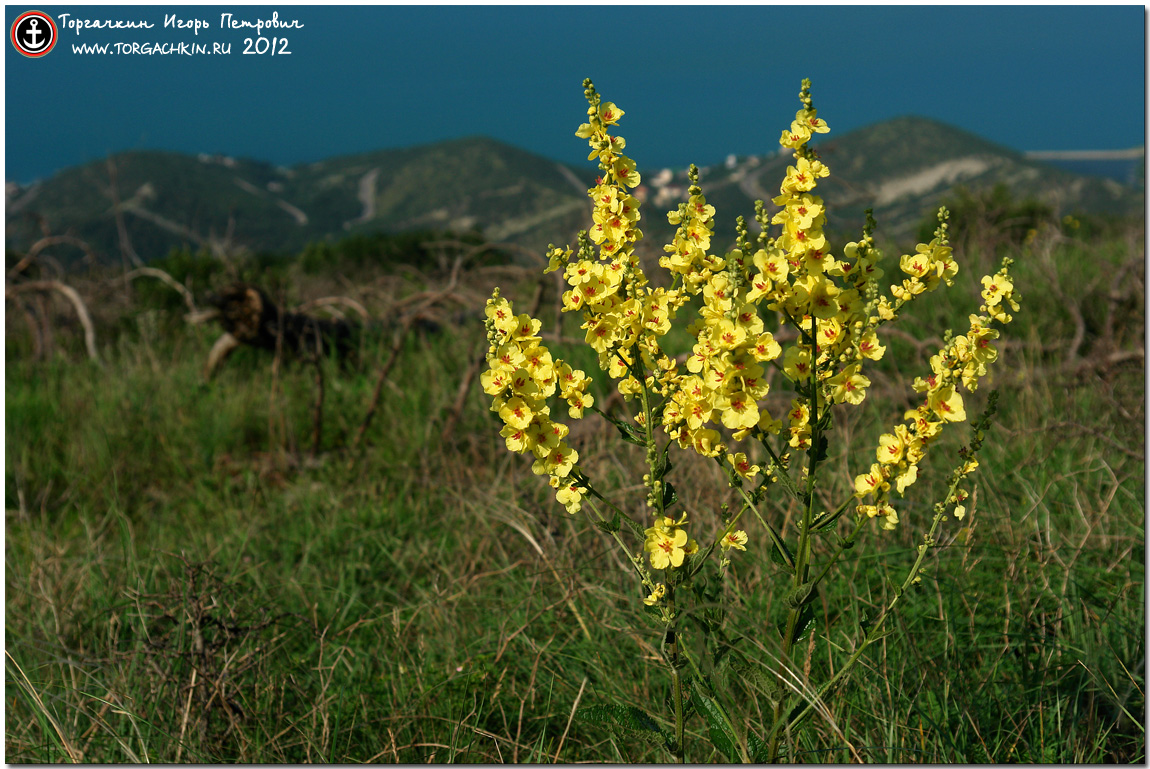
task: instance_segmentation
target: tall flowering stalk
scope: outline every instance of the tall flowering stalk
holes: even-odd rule
[[[656,730],[677,760],[685,760],[684,724],[690,709],[703,716],[714,745],[732,760],[777,760],[781,732],[811,712],[813,703],[793,718],[795,701],[784,694],[797,642],[808,629],[816,589],[871,518],[886,530],[900,523],[895,500],[917,482],[923,458],[947,426],[967,419],[962,392],[973,392],[997,355],[992,343],[1018,306],[1006,259],[998,273],[983,278],[983,304],[962,335],[951,335],[912,386],[922,399],[880,441],[834,511],[821,510],[815,491],[826,463],[836,407],[860,407],[872,382],[864,372],[887,352],[878,332],[918,299],[952,282],[959,268],[947,239],[947,211],[941,208],[935,237],[898,261],[904,278],[882,296],[882,253],[875,247],[870,213],[862,238],[835,255],[823,231],[827,209],[815,189],[831,173],[808,142],[830,129],[814,108],[807,79],[799,92],[801,106],[779,143],[794,152],[770,218],[762,201],[755,208],[761,232],[753,241],[741,216],[737,222],[735,248],[720,256],[712,250],[714,217],[692,165],[687,200],[667,215],[676,232],[659,263],[670,274],[670,288],[651,288],[634,249],[641,238],[639,200],[631,193],[641,180],[623,138],[612,133],[625,113],[611,102],[603,102],[589,80],[584,82],[588,119],[575,133],[588,142],[601,173],[589,194],[594,204],[591,229],[581,234],[577,250],[549,246],[547,271],[562,270],[568,288],[562,296],[563,311],[582,313],[585,340],[624,398],[638,405],[633,424],[598,412],[618,427],[624,439],[646,449],[645,506],[614,504],[596,487],[565,440],[569,428],[552,419],[548,400],[556,397],[574,419],[595,408],[587,374],[553,358],[538,336],[540,321],[516,313],[497,289],[488,304],[489,369],[482,379],[510,451],[534,454],[533,472],[547,476],[559,502],[572,514],[585,508],[626,553],[644,592],[643,604],[664,625],[663,650],[672,685],[673,733],[664,734],[651,718],[620,709],[591,713],[609,726]],[[738,734],[696,660],[681,645],[688,600],[715,598],[694,579],[716,554],[718,579],[730,569],[733,553],[747,550],[751,536],[737,525],[748,511],[761,523],[766,539],[762,544],[786,576],[780,660],[767,739]],[[702,545],[699,523],[671,511],[678,497],[667,479],[671,446],[715,459],[743,504],[717,511],[717,535]],[[945,513],[965,515],[963,479],[978,466],[976,455],[993,410],[994,398],[941,501],[903,590],[913,583]],[[772,487],[794,498],[802,511],[793,548],[759,508]],[[686,328],[695,341],[682,367],[661,344],[683,306],[697,297],[699,312]],[[821,563],[816,563],[811,540],[850,512],[854,523]],[[778,371],[792,395],[787,413],[771,414],[766,407],[768,366]],[[853,666],[901,595],[901,589],[852,656],[817,694],[822,697]],[[762,465],[750,459],[762,448]]]

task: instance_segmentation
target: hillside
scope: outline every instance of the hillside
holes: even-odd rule
[[[470,138],[417,147],[344,156],[286,169],[246,159],[137,150],[112,156],[125,225],[136,252],[145,260],[165,255],[174,245],[282,253],[298,252],[308,241],[337,240],[350,234],[386,230],[482,230],[488,238],[540,250],[549,242],[569,242],[589,218],[586,191],[597,171],[592,163],[576,169],[486,138]],[[1016,199],[1037,197],[1061,213],[1075,212],[1142,215],[1145,190],[1061,170],[952,127],[922,118],[902,117],[839,136],[832,134],[815,145],[833,172],[819,188],[833,213],[826,227],[832,233],[857,233],[866,207],[873,207],[883,237],[901,240],[913,237],[920,221],[959,185],[975,190],[1005,184]],[[48,228],[54,234],[70,233],[89,242],[100,258],[119,261],[119,245],[108,162],[100,161],[67,170],[26,188],[10,183],[6,187],[6,244],[9,249],[25,250]],[[736,158],[702,171],[702,187],[720,213],[716,229],[720,244],[730,240],[736,215],[753,218],[754,200],[774,197],[791,156],[773,150],[767,154]],[[663,214],[685,195],[685,171],[647,169],[639,194],[649,200],[642,226],[649,237],[664,241],[671,233]]]
[[[975,191],[1005,184],[1014,199],[1036,198],[1050,205],[1057,214],[1082,213],[1140,216],[1144,210],[1145,191],[1122,185],[1114,180],[1074,174],[1044,163],[1026,159],[1023,154],[939,122],[917,117],[901,117],[835,137],[833,133],[813,144],[831,170],[831,176],[819,183],[819,193],[829,205],[827,230],[833,233],[857,233],[863,224],[866,208],[873,208],[882,237],[901,241],[915,236],[918,225],[955,189],[962,187]],[[716,233],[733,233],[735,217],[741,215],[753,222],[754,200],[767,200],[769,210],[787,166],[794,161],[788,152],[728,159],[726,165],[703,170],[701,186],[718,211]],[[666,186],[685,186],[685,174],[675,174]],[[654,199],[669,197],[655,189]]]
[[[355,233],[422,229],[460,232],[481,228],[491,239],[512,241],[536,250],[575,233],[590,209],[585,192],[594,179],[593,169],[573,169],[486,138],[471,138],[406,149],[377,151],[288,168],[244,159],[153,151],[132,151],[113,156],[125,225],[136,253],[146,260],[166,254],[174,246],[225,248],[270,252],[295,252],[310,241],[339,239]],[[89,242],[101,258],[120,258],[108,163],[103,161],[65,170],[47,181],[24,188],[7,184],[6,241],[8,249],[26,249],[42,232],[41,221],[55,234],[70,233]]]

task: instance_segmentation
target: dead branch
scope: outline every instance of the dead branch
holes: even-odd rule
[[[193,295],[186,287],[178,282],[168,273],[160,269],[148,267],[140,267],[125,274],[122,279],[127,282],[139,277],[152,277],[160,280],[181,294],[190,312],[194,314],[198,312]]]
[[[209,353],[208,359],[204,371],[204,376],[205,380],[210,380],[215,371],[232,352],[241,345],[241,342],[237,339],[229,332],[225,332],[214,344]]]
[[[97,352],[94,327],[89,313],[85,304],[77,292],[71,287],[59,281],[50,280],[48,281],[32,281],[24,283],[6,285],[6,296],[14,296],[19,293],[34,291],[55,291],[61,294],[71,302],[84,329],[85,342],[89,358],[98,364],[102,365]]]
[[[313,317],[302,313],[286,311],[261,290],[247,283],[236,283],[205,297],[205,303],[211,305],[209,309],[186,314],[185,321],[196,324],[215,320],[240,343],[271,351],[277,350],[309,360],[313,334],[319,334],[325,353],[351,354],[355,327],[347,321]],[[222,352],[231,351],[221,347]]]
[[[541,276],[537,284],[535,292],[530,306],[527,313],[533,318],[537,318],[542,301],[545,289],[546,276]]]
[[[33,304],[37,320],[43,336],[45,356],[50,356],[55,349],[53,328],[52,327],[50,317],[50,309],[51,297],[43,293],[35,295],[32,305]]]
[[[42,360],[45,356],[45,352],[42,329],[29,308],[23,301],[13,301],[24,317],[31,332],[33,341],[33,359],[37,361]]]
[[[525,255],[539,265],[546,265],[547,260],[535,251],[518,244],[509,242],[484,242],[477,244],[469,244],[457,239],[445,239],[434,241],[430,241],[420,244],[424,249],[439,248],[454,248],[465,253],[468,260],[475,255],[484,251],[515,251]]]
[[[458,387],[454,403],[445,421],[441,434],[441,442],[446,443],[452,435],[465,407],[467,397],[474,381],[486,359],[483,350],[487,345],[487,339],[481,336],[477,341],[476,345],[471,355],[472,361]]]
[[[384,383],[399,355],[407,335],[415,321],[424,310],[435,304],[454,291],[462,265],[469,255],[460,254],[455,260],[448,285],[442,290],[428,297],[411,312],[407,314],[396,334],[388,359],[380,371],[375,384],[371,400],[363,421],[359,427],[352,445],[353,450],[358,449],[378,407]]]
[[[111,156],[106,159],[109,179],[109,186],[108,190],[113,202],[113,207],[122,257],[124,261],[125,272],[127,272],[127,265],[129,261],[138,268],[144,267],[144,263],[136,253],[132,245],[124,220],[122,207],[118,190],[118,170]]]
[[[271,386],[269,394],[269,449],[273,449],[276,445],[276,434],[277,398],[279,387],[280,373],[283,357],[283,323],[281,306],[282,302],[274,303],[275,311],[277,318],[275,327],[276,331],[274,347],[275,352],[272,367]],[[286,424],[282,424],[284,418],[282,413],[279,413],[281,428],[280,433],[286,435]]]
[[[372,318],[365,307],[359,302],[347,296],[332,296],[312,300],[300,305],[293,309],[293,312],[300,313],[304,313],[317,307],[328,307],[334,305],[342,305],[348,307],[358,313],[366,324]]]
[[[314,336],[315,346],[311,358],[315,371],[315,384],[316,392],[313,407],[313,439],[311,453],[312,460],[318,457],[322,440],[323,420],[323,410],[325,395],[325,387],[322,363],[323,353],[323,339],[318,327],[313,327],[312,331]]]
[[[916,349],[916,354],[921,358],[927,357],[929,351],[943,348],[943,341],[937,337],[928,337],[927,339],[919,340],[911,334],[902,329],[887,324],[882,327],[884,334],[901,339],[913,345]],[[784,341],[778,333],[774,337],[779,341]]]
[[[1143,266],[1143,257],[1141,254],[1127,260],[1115,273],[1111,281],[1107,298],[1107,310],[1102,333],[1104,344],[1111,348],[1116,348],[1120,343],[1115,337],[1116,328],[1124,324],[1119,318],[1122,303],[1135,299],[1137,305],[1144,306],[1145,302],[1143,282],[1140,277],[1138,268]],[[1128,274],[1133,276],[1133,280],[1126,279]],[[1144,357],[1144,346],[1142,350]]]
[[[67,235],[45,236],[35,242],[24,257],[8,271],[8,278],[11,279],[36,261],[40,253],[46,248],[57,245],[73,245],[84,251],[89,262],[95,265],[96,257],[90,246],[83,240]],[[58,262],[55,267],[60,270]]]
[[[364,435],[369,427],[380,402],[383,386],[402,349],[403,343],[415,319],[415,313],[407,316],[404,322],[397,331],[388,359],[378,374],[369,406],[353,440],[352,449],[357,449],[361,443]]]

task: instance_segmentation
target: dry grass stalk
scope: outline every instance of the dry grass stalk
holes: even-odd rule
[[[52,728],[70,762],[77,763],[81,761],[84,756],[77,749],[73,747],[64,733],[59,723],[46,706],[30,680],[10,653],[6,649],[5,653],[9,663],[20,676],[16,683],[32,701],[38,710],[38,714],[42,716]]]

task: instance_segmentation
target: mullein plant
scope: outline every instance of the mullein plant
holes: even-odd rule
[[[659,264],[670,273],[669,288],[650,286],[634,248],[641,239],[637,170],[622,137],[612,133],[625,112],[602,99],[587,79],[588,120],[575,134],[587,140],[602,172],[589,194],[594,204],[591,229],[580,234],[577,249],[549,247],[547,272],[561,269],[568,287],[562,297],[563,311],[581,313],[586,341],[624,398],[637,404],[633,423],[596,410],[588,374],[554,357],[541,341],[540,321],[516,312],[497,287],[486,308],[489,368],[481,377],[509,450],[534,456],[533,472],[546,477],[559,503],[572,515],[582,510],[623,549],[636,576],[645,608],[660,624],[671,689],[665,732],[656,719],[634,708],[599,706],[585,714],[593,720],[660,740],[679,762],[685,759],[684,723],[694,713],[702,716],[713,745],[730,760],[773,761],[780,757],[780,735],[811,713],[882,632],[883,620],[918,575],[943,519],[965,516],[966,478],[978,465],[976,455],[994,410],[995,394],[962,453],[908,576],[887,608],[864,625],[862,639],[832,679],[813,689],[797,685],[796,644],[808,631],[816,589],[870,520],[885,530],[899,525],[897,501],[916,483],[925,456],[949,425],[967,420],[963,392],[973,392],[997,355],[993,342],[1018,306],[1006,258],[997,274],[983,277],[982,305],[963,334],[946,333],[944,346],[930,360],[930,372],[913,380],[918,404],[881,437],[835,510],[822,509],[814,491],[827,468],[833,406],[861,406],[871,383],[865,371],[886,353],[879,330],[943,284],[951,285],[958,268],[947,239],[947,212],[941,208],[935,237],[898,261],[903,278],[884,296],[870,213],[862,237],[835,255],[823,232],[827,211],[815,188],[831,172],[808,143],[829,128],[813,106],[808,79],[801,84],[801,108],[779,142],[794,152],[771,217],[762,201],[755,206],[761,233],[752,239],[740,216],[734,249],[720,256],[712,250],[714,208],[707,201],[692,165],[687,200],[667,217],[677,229]],[[715,653],[710,672],[683,644],[683,631],[694,627],[710,638],[723,637],[718,584],[742,551],[759,545],[785,575],[781,648],[774,675],[726,660],[731,670],[757,679],[773,720],[757,732],[739,730],[716,696],[714,672],[730,645]],[[616,425],[624,439],[646,450],[645,505],[612,503],[580,466],[578,453],[565,441],[570,428],[552,416],[552,403],[576,420],[593,410]],[[673,510],[678,498],[668,475],[672,445],[715,460],[742,504],[715,511],[716,521],[700,522]],[[700,311],[686,328],[696,342],[683,364],[661,346],[678,315],[693,299]],[[761,512],[770,492],[792,496],[802,512],[794,533],[778,530]],[[767,411],[767,367],[774,367],[792,396],[787,412]],[[835,534],[829,553],[816,561],[812,538]],[[748,512],[762,525],[757,544],[740,525]],[[751,460],[761,446],[762,465]]]

